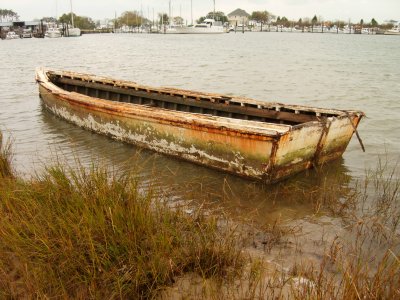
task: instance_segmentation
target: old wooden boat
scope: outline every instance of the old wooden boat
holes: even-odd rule
[[[45,107],[56,115],[72,123],[95,132],[107,135],[113,138],[196,163],[242,176],[259,179],[265,182],[275,182],[296,173],[338,158],[342,155],[364,114],[360,111],[325,109],[277,103],[270,103],[243,98],[169,88],[160,88],[145,86],[132,82],[72,72],[51,70],[41,68],[36,70],[36,79],[39,84],[40,95]]]

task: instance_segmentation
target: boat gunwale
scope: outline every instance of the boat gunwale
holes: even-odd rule
[[[91,105],[90,110],[94,110],[106,112],[125,117],[139,117],[149,119],[153,119],[159,124],[161,120],[164,124],[179,125],[185,125],[189,127],[195,126],[205,131],[212,129],[227,133],[230,132],[248,137],[254,137],[268,139],[275,138],[285,134],[291,131],[292,125],[269,123],[229,118],[198,113],[178,111],[131,103],[117,102],[94,97],[74,92],[67,91],[59,87],[49,79],[45,70],[36,71],[36,81],[52,94],[57,96],[69,102],[73,102],[76,105],[84,106]],[[124,108],[122,113],[119,108]]]
[[[133,88],[141,91],[148,92],[172,94],[182,96],[190,96],[208,99],[212,102],[214,100],[229,100],[231,102],[243,102],[247,104],[261,105],[265,108],[273,108],[277,107],[305,112],[327,114],[331,114],[335,117],[350,114],[364,114],[363,112],[355,110],[350,110],[332,109],[299,105],[286,104],[279,102],[266,102],[245,97],[225,95],[223,94],[202,92],[198,91],[181,89],[172,87],[157,87],[144,85],[131,81],[115,79],[108,77],[76,72],[51,69],[45,69],[46,72],[65,77],[76,78],[80,78],[84,81],[99,83],[124,88]]]
[[[245,134],[268,136],[279,136],[291,131],[303,128],[322,124],[328,120],[331,122],[335,119],[351,118],[355,116],[360,117],[366,116],[362,111],[316,108],[307,106],[293,105],[288,105],[276,102],[264,102],[242,97],[233,97],[220,94],[201,92],[165,87],[154,87],[138,84],[132,81],[118,80],[97,75],[42,68],[37,68],[36,73],[37,81],[40,81],[38,74],[42,74],[50,85],[49,90],[56,91],[60,94],[69,95],[80,103],[84,99],[91,102],[96,101],[104,104],[129,108],[133,107],[142,111],[151,112],[150,119],[155,113],[167,111],[170,115],[168,119],[164,117],[164,121],[182,124],[193,123],[195,118],[199,126],[213,127],[213,128],[231,130]],[[300,111],[335,115],[321,118],[317,116],[317,120],[305,122],[293,125],[281,124],[269,122],[263,122],[252,120],[245,120],[199,113],[178,111],[159,107],[155,108],[139,104],[120,102],[98,98],[75,92],[70,92],[58,86],[49,78],[49,74],[72,79],[78,79],[84,82],[90,82],[122,88],[132,88],[138,91],[149,93],[162,93],[173,96],[180,96],[184,98],[190,97],[197,98],[208,99],[212,102],[216,100],[223,101],[227,99],[231,102],[239,101],[253,105],[261,105],[265,108],[278,107]],[[123,116],[133,115],[138,116],[144,114],[131,113],[124,112]],[[183,122],[178,122],[176,118],[181,118],[185,119],[189,116],[193,117]]]

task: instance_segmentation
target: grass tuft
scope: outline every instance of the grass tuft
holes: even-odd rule
[[[14,172],[12,168],[12,144],[9,138],[5,143],[3,140],[3,135],[0,131],[0,179],[2,179],[14,177]]]
[[[103,167],[92,165],[90,169],[80,168],[74,170],[63,165],[55,165],[30,180],[14,180],[0,187],[0,274],[0,297],[13,298],[29,297],[48,298],[152,298],[163,288],[173,284],[176,278],[187,273],[196,273],[205,278],[214,277],[221,278],[240,271],[243,264],[243,256],[236,246],[235,234],[232,230],[219,228],[217,218],[196,212],[196,218],[181,209],[170,209],[152,192],[152,188],[142,189],[138,177],[131,173],[116,174]]]

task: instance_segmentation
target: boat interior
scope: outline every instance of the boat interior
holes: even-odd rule
[[[338,116],[340,112],[285,105],[277,103],[270,103],[232,97],[194,92],[169,88],[156,88],[144,86],[133,83],[100,78],[77,74],[66,74],[49,71],[47,74],[51,82],[60,88],[70,92],[73,92],[88,96],[106,100],[161,108],[170,110],[202,114],[269,123],[292,125],[293,126],[313,121],[320,121],[324,118]]]

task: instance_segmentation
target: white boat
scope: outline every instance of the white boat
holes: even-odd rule
[[[170,25],[172,26],[166,28],[165,33],[170,34],[216,34],[223,33],[225,32],[221,22],[217,21],[213,19],[205,19],[202,23],[196,24],[192,26],[178,26]]]
[[[180,25],[176,25],[170,24],[170,26],[164,28],[164,33],[169,34],[218,34],[226,32],[221,21],[215,21],[215,0],[214,1],[214,18],[207,18],[201,23],[193,25],[188,26]],[[171,1],[170,3],[170,10],[171,8]],[[171,16],[171,11],[170,14]]]
[[[344,30],[335,25],[333,25],[327,32],[335,34],[343,34],[344,32]]]
[[[13,31],[9,31],[7,34],[5,39],[7,40],[18,39],[21,37],[18,35]]]
[[[30,29],[23,29],[22,38],[32,38],[33,34],[32,36],[32,30]]]
[[[71,12],[71,27],[67,29],[65,36],[70,37],[77,37],[81,36],[81,30],[78,28],[74,26],[74,16],[72,6],[72,0],[70,0]]]
[[[355,31],[353,27],[354,26],[345,25],[343,29],[343,33],[348,34],[354,33]]]
[[[244,32],[242,31],[246,32],[251,31],[246,25],[242,24],[238,24],[236,27],[236,31],[239,32]]]
[[[361,34],[374,34],[374,31],[370,28],[362,28],[361,30]]]
[[[384,32],[385,35],[400,35],[400,22],[399,24],[395,26],[391,29]]]
[[[297,27],[292,27],[292,31],[290,32],[298,33],[302,33],[303,31],[304,30],[300,27],[296,28]]]
[[[263,31],[276,32],[280,31],[279,30],[278,26],[272,25],[273,26],[269,25],[268,25],[265,27],[265,31],[263,28]]]
[[[59,29],[56,27],[49,27],[45,34],[45,37],[50,38],[59,38],[61,37],[61,33]]]
[[[71,28],[69,28],[68,27],[66,36],[69,37],[77,37],[81,36],[81,30],[79,28],[73,27]]]
[[[309,32],[316,33],[324,33],[329,32],[329,30],[327,26],[316,25],[312,27],[311,26]]]

